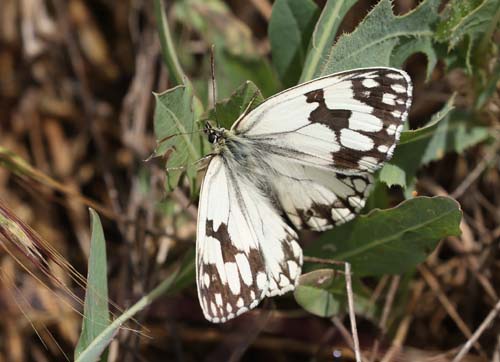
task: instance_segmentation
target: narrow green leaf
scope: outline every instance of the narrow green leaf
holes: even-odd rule
[[[373,66],[400,66],[406,57],[416,52],[423,52],[429,56],[432,52],[429,41],[424,41],[425,37],[430,39],[434,36],[433,28],[438,19],[437,11],[440,0],[425,0],[414,10],[402,16],[395,16],[392,11],[392,4],[390,0],[381,0],[353,32],[346,35],[342,35],[326,56],[325,61],[320,69],[315,72],[315,76],[325,75],[344,70]],[[432,66],[435,61],[433,54],[428,65]]]
[[[216,49],[223,49],[231,54],[254,59],[258,57],[258,49],[254,42],[252,32],[250,28],[232,12],[230,7],[224,2],[220,0],[186,0],[173,2],[172,7],[172,11],[177,20],[189,28],[194,29],[207,44],[215,44]]]
[[[417,169],[424,164],[423,159],[431,139],[435,136],[438,138],[436,131],[440,122],[447,117],[453,108],[454,96],[452,96],[440,111],[433,115],[429,123],[424,127],[415,130],[403,131],[401,135],[400,141],[396,148],[394,156],[381,170],[379,179],[389,186],[398,185],[406,188],[412,181],[415,176]],[[442,132],[438,135],[442,140]],[[432,152],[438,152],[437,149]]]
[[[485,86],[482,88],[477,96],[474,109],[480,110],[494,94],[496,94],[497,89],[497,85],[500,80],[500,60],[497,59],[497,63],[494,69],[490,73],[486,82]]]
[[[212,108],[200,119],[205,120],[218,121],[219,125],[227,129],[230,129],[233,123],[237,120],[240,115],[253,109],[265,100],[264,99],[260,91],[254,83],[250,81],[246,81],[246,82],[236,89],[236,90],[229,98],[217,103],[216,111]]]
[[[268,31],[271,45],[272,61],[275,68],[285,88],[289,88],[297,83],[305,60],[309,42],[316,22],[319,15],[319,10],[316,4],[311,0],[279,0],[274,3]]]
[[[328,0],[315,27],[312,38],[309,44],[309,48],[300,79],[299,83],[303,83],[312,79],[319,75],[321,66],[327,59],[339,27],[346,14],[358,0]]]
[[[452,235],[460,235],[460,228],[461,212],[458,204],[455,200],[445,197],[420,197],[404,201],[396,208],[385,210],[375,210],[366,215],[361,216],[328,232],[324,233],[317,242],[305,249],[305,255],[327,259],[350,262],[356,276],[369,275],[396,274],[410,269],[424,260],[442,238]]]
[[[179,278],[187,274],[185,268],[192,268],[194,264],[194,254],[192,250],[189,250],[182,262],[178,264],[176,268],[171,272],[168,278],[161,283],[149,293],[143,297],[135,304],[116,319],[95,338],[92,341],[85,350],[83,350],[75,362],[93,362],[97,361],[102,352],[111,342],[122,326],[137,313],[143,310],[150,305],[153,301],[179,284]]]
[[[493,44],[495,43],[490,41],[500,19],[500,1],[496,0],[451,0],[442,13],[442,21],[438,24],[434,39],[448,46],[448,54],[442,54],[448,68],[461,67],[466,69],[470,73],[476,73],[472,63],[476,64],[476,68],[484,68],[484,66],[480,66],[485,60],[492,57],[487,55]]]
[[[497,0],[453,0],[448,3],[443,13],[443,18],[437,27],[435,39],[444,42],[448,42],[449,50],[455,47],[466,36],[473,38],[480,36],[486,31],[496,13],[500,7],[500,2]]]
[[[164,5],[162,0],[154,0],[154,9],[162,53],[164,62],[168,67],[170,76],[175,85],[185,84],[187,79],[180,65],[171,36],[165,11]]]
[[[193,285],[195,282],[195,248],[190,248],[184,255],[180,264],[178,273],[175,276],[175,280],[171,284],[169,288],[164,292],[168,295],[173,295],[181,291],[187,287]]]
[[[79,340],[75,350],[75,359],[77,359],[89,346],[99,334],[109,326],[110,322],[108,303],[107,271],[106,248],[103,230],[98,214],[93,210],[89,208],[91,217],[91,228],[92,232],[88,265],[87,288],[85,297],[82,328]],[[104,361],[107,359],[105,353],[100,360]],[[104,349],[101,349],[95,360],[101,355]]]
[[[170,190],[177,186],[181,174],[185,171],[193,184],[195,183],[197,168],[194,162],[200,159],[202,155],[202,145],[201,134],[195,121],[196,117],[193,104],[193,97],[189,88],[185,86],[178,86],[159,94],[155,94],[156,103],[154,123],[155,133],[158,145],[154,155],[159,156],[167,154],[168,158],[167,166],[170,170],[167,174],[167,189]]]
[[[223,98],[229,97],[235,88],[247,80],[254,82],[261,90],[266,97],[275,93],[279,88],[279,81],[268,60],[259,52],[250,29],[247,25],[234,15],[228,5],[219,0],[187,0],[173,2],[173,12],[178,20],[190,28],[194,28],[206,44],[215,44],[215,65],[218,97]],[[206,79],[209,79],[209,57],[205,58]]]

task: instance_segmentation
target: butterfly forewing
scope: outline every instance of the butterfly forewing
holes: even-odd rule
[[[197,254],[196,258],[198,295],[205,317],[212,322],[224,322],[254,308],[264,296],[278,295],[293,290],[301,271],[302,261],[302,251],[296,240],[296,233],[286,224],[265,195],[245,177],[237,173],[238,166],[229,166],[234,160],[216,155],[210,162],[200,195],[197,235]]]
[[[372,172],[381,166],[384,161],[391,157],[410,106],[412,89],[409,77],[404,71],[390,68],[367,68],[335,74],[308,82],[280,93],[268,99],[244,118],[238,120],[233,126],[234,132],[243,136],[260,140],[282,154],[311,166],[326,167],[345,174],[355,174],[365,171]]]

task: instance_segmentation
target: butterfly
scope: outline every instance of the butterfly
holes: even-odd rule
[[[372,174],[391,158],[411,106],[412,88],[411,79],[404,71],[392,68],[378,67],[352,70],[321,77],[286,90],[269,98],[252,110],[240,116],[229,130],[206,125],[205,132],[214,148],[201,188],[198,213],[196,257],[196,276],[199,301],[206,319],[215,323],[225,322],[257,306],[263,298],[280,295],[295,289],[301,272],[303,257],[296,230],[305,229],[323,231],[351,220],[364,206],[373,181]]]

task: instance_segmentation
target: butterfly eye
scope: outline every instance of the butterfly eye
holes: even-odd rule
[[[212,144],[213,144],[217,143],[218,139],[218,136],[216,132],[212,131],[210,133],[209,131],[208,137],[208,141]]]

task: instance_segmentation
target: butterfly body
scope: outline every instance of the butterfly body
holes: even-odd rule
[[[238,119],[229,130],[207,126],[205,131],[214,149],[202,186],[200,197],[197,233],[197,278],[198,294],[205,317],[212,322],[224,322],[253,308],[266,296],[280,295],[294,289],[300,276],[303,257],[295,229],[326,230],[350,220],[363,208],[372,183],[372,173],[391,157],[411,104],[411,81],[405,72],[391,68],[367,68],[334,74],[305,83],[275,95]]]

